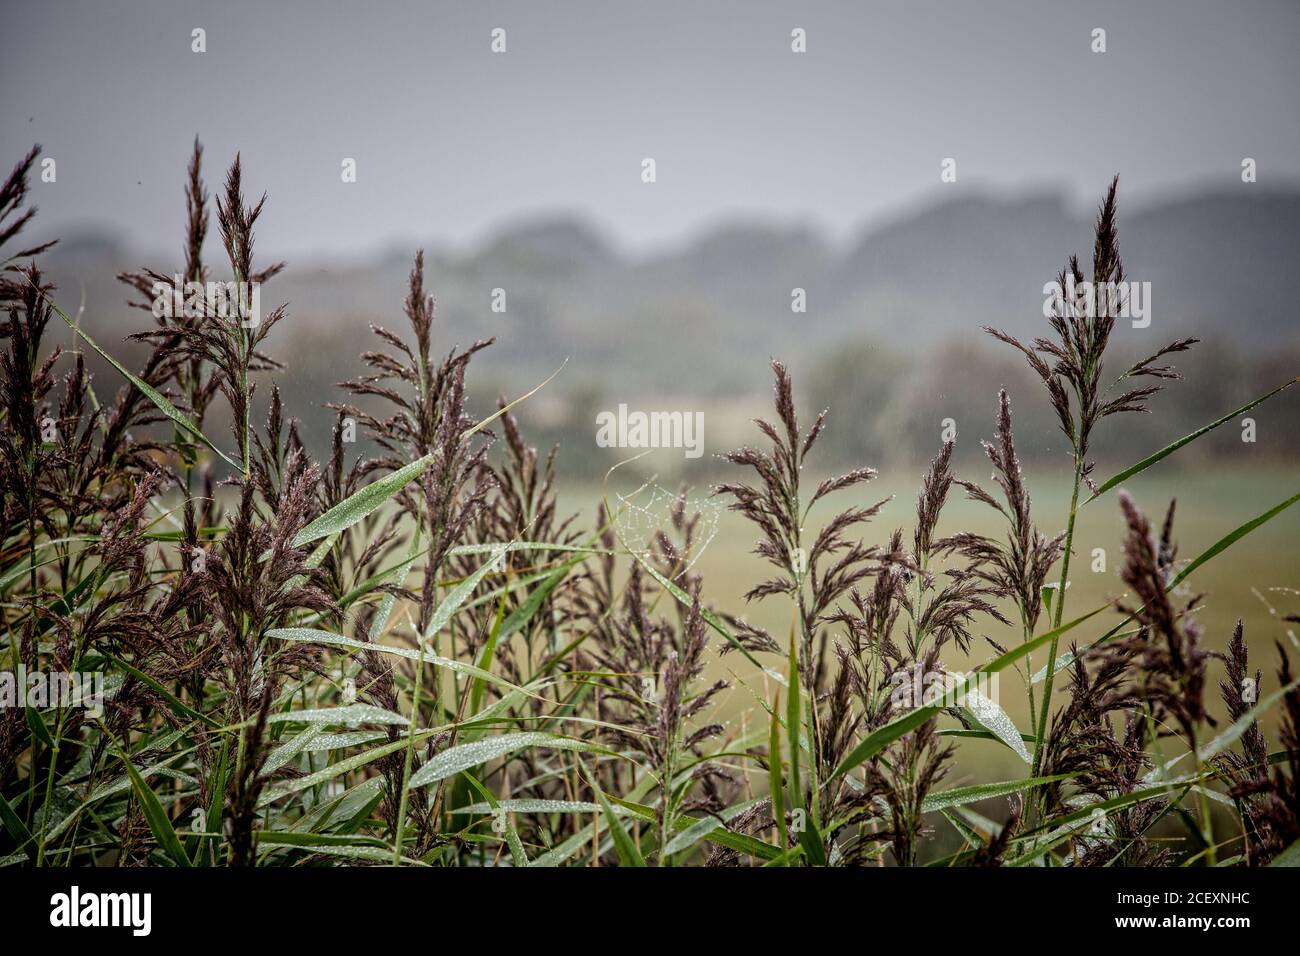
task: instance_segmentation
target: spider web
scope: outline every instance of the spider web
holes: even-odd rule
[[[610,504],[614,513],[614,527],[621,542],[637,557],[647,561],[652,552],[651,543],[656,532],[662,530],[674,545],[680,547],[684,545],[672,524],[673,510],[680,497],[685,497],[685,515],[687,522],[696,519],[694,539],[681,570],[685,571],[693,567],[716,536],[725,503],[710,496],[669,490],[654,482],[647,482],[628,494],[614,492]]]
[[[1264,595],[1258,588],[1252,586],[1251,590],[1267,609],[1271,618],[1280,620],[1281,616],[1278,610]],[[1273,586],[1265,588],[1269,593],[1282,594],[1294,597],[1300,595],[1300,589],[1286,586]],[[1287,626],[1285,628],[1286,633],[1293,643],[1297,643],[1297,636],[1294,628]]]

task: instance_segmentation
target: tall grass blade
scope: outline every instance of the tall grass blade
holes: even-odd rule
[[[645,861],[603,790],[598,784],[584,763],[579,759],[579,765],[599,803],[605,816],[621,866],[628,867],[642,868],[646,866]]]

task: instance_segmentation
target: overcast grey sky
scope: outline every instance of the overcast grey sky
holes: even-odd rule
[[[259,242],[265,256],[357,255],[397,242],[473,243],[516,217],[562,211],[582,212],[626,247],[653,247],[735,214],[807,223],[841,237],[880,216],[965,189],[1062,187],[1074,201],[1092,203],[1116,170],[1134,204],[1186,189],[1238,184],[1241,157],[1255,157],[1262,184],[1300,179],[1300,4],[1293,0],[1065,2],[623,2],[135,2],[7,2],[0,44],[0,119],[6,168],[35,140],[57,161],[57,184],[35,184],[42,235],[86,224],[115,228],[149,249],[171,248],[180,238],[184,162],[195,132],[206,146],[211,191],[236,149],[243,152],[248,187],[271,192]],[[958,183],[940,184],[942,158],[957,158]],[[642,157],[656,158],[658,182],[639,181]],[[791,53],[790,30],[807,30],[808,53]],[[357,159],[358,182],[341,183],[342,158]],[[1092,28],[1106,28],[1107,53],[1090,52]],[[490,52],[492,28],[506,29],[507,53]],[[194,27],[207,30],[207,53],[190,52]]]

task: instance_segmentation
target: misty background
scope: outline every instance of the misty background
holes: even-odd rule
[[[468,381],[477,411],[530,389],[567,360],[563,373],[519,411],[528,438],[560,445],[564,475],[590,483],[627,452],[595,447],[595,412],[616,407],[705,411],[705,459],[659,452],[646,467],[699,482],[717,471],[712,455],[754,438],[747,419],[768,412],[771,356],[788,361],[806,414],[832,406],[823,464],[908,468],[937,451],[943,419],[956,420],[960,463],[970,466],[991,429],[998,386],[1011,388],[1022,455],[1066,467],[1063,439],[1018,354],[979,333],[986,323],[1029,337],[1043,331],[1043,290],[1073,253],[1090,260],[1092,214],[1113,174],[1120,175],[1120,241],[1130,279],[1151,282],[1151,327],[1116,329],[1115,368],[1185,334],[1207,341],[1177,363],[1188,378],[1154,401],[1154,415],[1114,418],[1094,452],[1123,465],[1294,376],[1300,367],[1291,277],[1300,245],[1299,5],[1287,2],[1098,4],[986,3],[393,3],[178,3],[8,4],[0,51],[0,121],[8,164],[37,141],[57,164],[56,182],[35,182],[33,239],[62,238],[43,263],[60,288],[57,298],[107,348],[128,360],[140,354],[124,337],[148,323],[113,275],[145,266],[168,275],[182,264],[184,168],[196,133],[205,145],[205,178],[214,197],[237,151],[249,195],[270,194],[258,228],[257,263],[287,259],[288,269],[262,289],[263,312],[287,301],[289,313],[268,346],[289,367],[275,376],[310,445],[323,448],[339,381],[358,375],[371,321],[397,330],[414,249],[426,248],[426,286],[437,294],[440,350],[494,335],[498,343],[473,361]],[[1294,466],[1300,409],[1289,394],[1256,410],[1257,443],[1226,427],[1179,459]],[[214,213],[206,254],[215,278],[226,278]],[[807,53],[791,52],[793,29],[806,30]],[[956,159],[956,182],[941,182],[941,161]],[[1242,182],[1243,158],[1257,163],[1258,182]],[[794,288],[805,289],[807,312],[791,312]],[[118,387],[112,372],[97,364],[99,388]],[[342,160],[356,160],[356,182],[342,182]],[[1106,30],[1106,53],[1092,52],[1094,28]],[[656,160],[656,182],[641,181],[644,158]],[[205,30],[206,53],[192,52],[194,28]],[[492,52],[492,30],[505,30],[505,53]],[[506,312],[492,311],[493,289],[505,289]]]

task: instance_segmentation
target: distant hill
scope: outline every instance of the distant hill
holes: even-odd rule
[[[1049,193],[1020,198],[964,197],[935,204],[867,229],[845,249],[836,249],[811,230],[740,221],[696,236],[673,252],[638,259],[622,257],[606,238],[577,218],[533,220],[504,229],[482,247],[456,256],[443,251],[428,258],[428,283],[439,299],[441,318],[456,336],[524,337],[517,356],[527,365],[552,365],[567,355],[588,355],[615,370],[656,381],[663,373],[715,371],[711,352],[720,342],[739,353],[763,354],[849,335],[905,335],[914,347],[993,323],[1026,334],[1041,323],[1042,284],[1053,279],[1072,252],[1087,261],[1091,245],[1090,222]],[[1248,347],[1295,336],[1290,271],[1300,251],[1300,193],[1269,193],[1244,187],[1239,193],[1193,196],[1131,211],[1121,206],[1120,244],[1131,279],[1152,282],[1153,333],[1223,332]],[[294,324],[325,324],[395,315],[410,259],[389,256],[343,269],[296,262],[265,292],[270,299],[290,301]],[[109,235],[66,236],[46,262],[66,290],[84,282],[98,292],[116,269],[143,265]],[[90,324],[118,319],[120,295],[91,298]],[[791,289],[805,288],[809,310],[801,315],[790,312]],[[507,291],[506,315],[489,310],[494,287]],[[173,264],[149,263],[164,272]]]
[[[500,393],[517,394],[569,359],[564,375],[533,408],[539,418],[579,433],[591,410],[618,400],[682,399],[748,417],[736,401],[767,391],[766,359],[779,355],[801,368],[835,369],[835,382],[818,382],[817,400],[833,401],[858,368],[892,383],[890,414],[928,422],[927,389],[942,400],[953,377],[991,350],[978,330],[987,323],[1029,336],[1042,330],[1042,285],[1054,279],[1072,252],[1091,260],[1091,222],[1056,195],[1040,193],[1015,198],[985,195],[955,197],[874,225],[840,248],[810,229],[750,221],[726,223],[654,255],[628,256],[582,219],[560,216],[510,224],[475,250],[429,249],[425,285],[437,296],[438,350],[495,335],[498,343],[476,362],[470,386],[483,402]],[[1194,334],[1216,339],[1219,352],[1278,363],[1299,345],[1290,275],[1300,250],[1300,193],[1266,192],[1243,186],[1238,192],[1190,196],[1120,212],[1120,244],[1131,280],[1152,282],[1152,327],[1141,331],[1120,324],[1115,347],[1145,354],[1172,338]],[[367,328],[372,321],[398,329],[413,249],[344,265],[295,262],[263,290],[264,309],[287,301],[290,318],[271,339],[271,351],[290,363],[279,380],[313,405],[338,396],[330,386],[357,373],[356,354],[373,345]],[[84,325],[118,354],[133,358],[125,336],[150,320],[125,308],[126,290],[112,280],[117,271],[147,266],[170,274],[176,261],[146,261],[103,232],[68,236],[43,260],[70,312],[85,298]],[[1216,368],[1226,393],[1183,393],[1183,401],[1205,400],[1208,413],[1240,391],[1251,395],[1255,378],[1296,373],[1283,369],[1252,372],[1231,364]],[[906,409],[894,373],[950,369],[933,387],[909,372]],[[328,429],[328,412],[317,412],[304,431],[322,436]],[[806,290],[807,313],[791,312],[793,288]],[[492,289],[506,290],[506,313],[492,312]],[[1165,435],[1166,422],[1128,425],[1135,442],[1143,426]],[[209,262],[220,265],[215,228],[208,247]],[[1044,421],[1041,447],[1052,448],[1051,423]],[[858,404],[882,405],[862,392]]]

